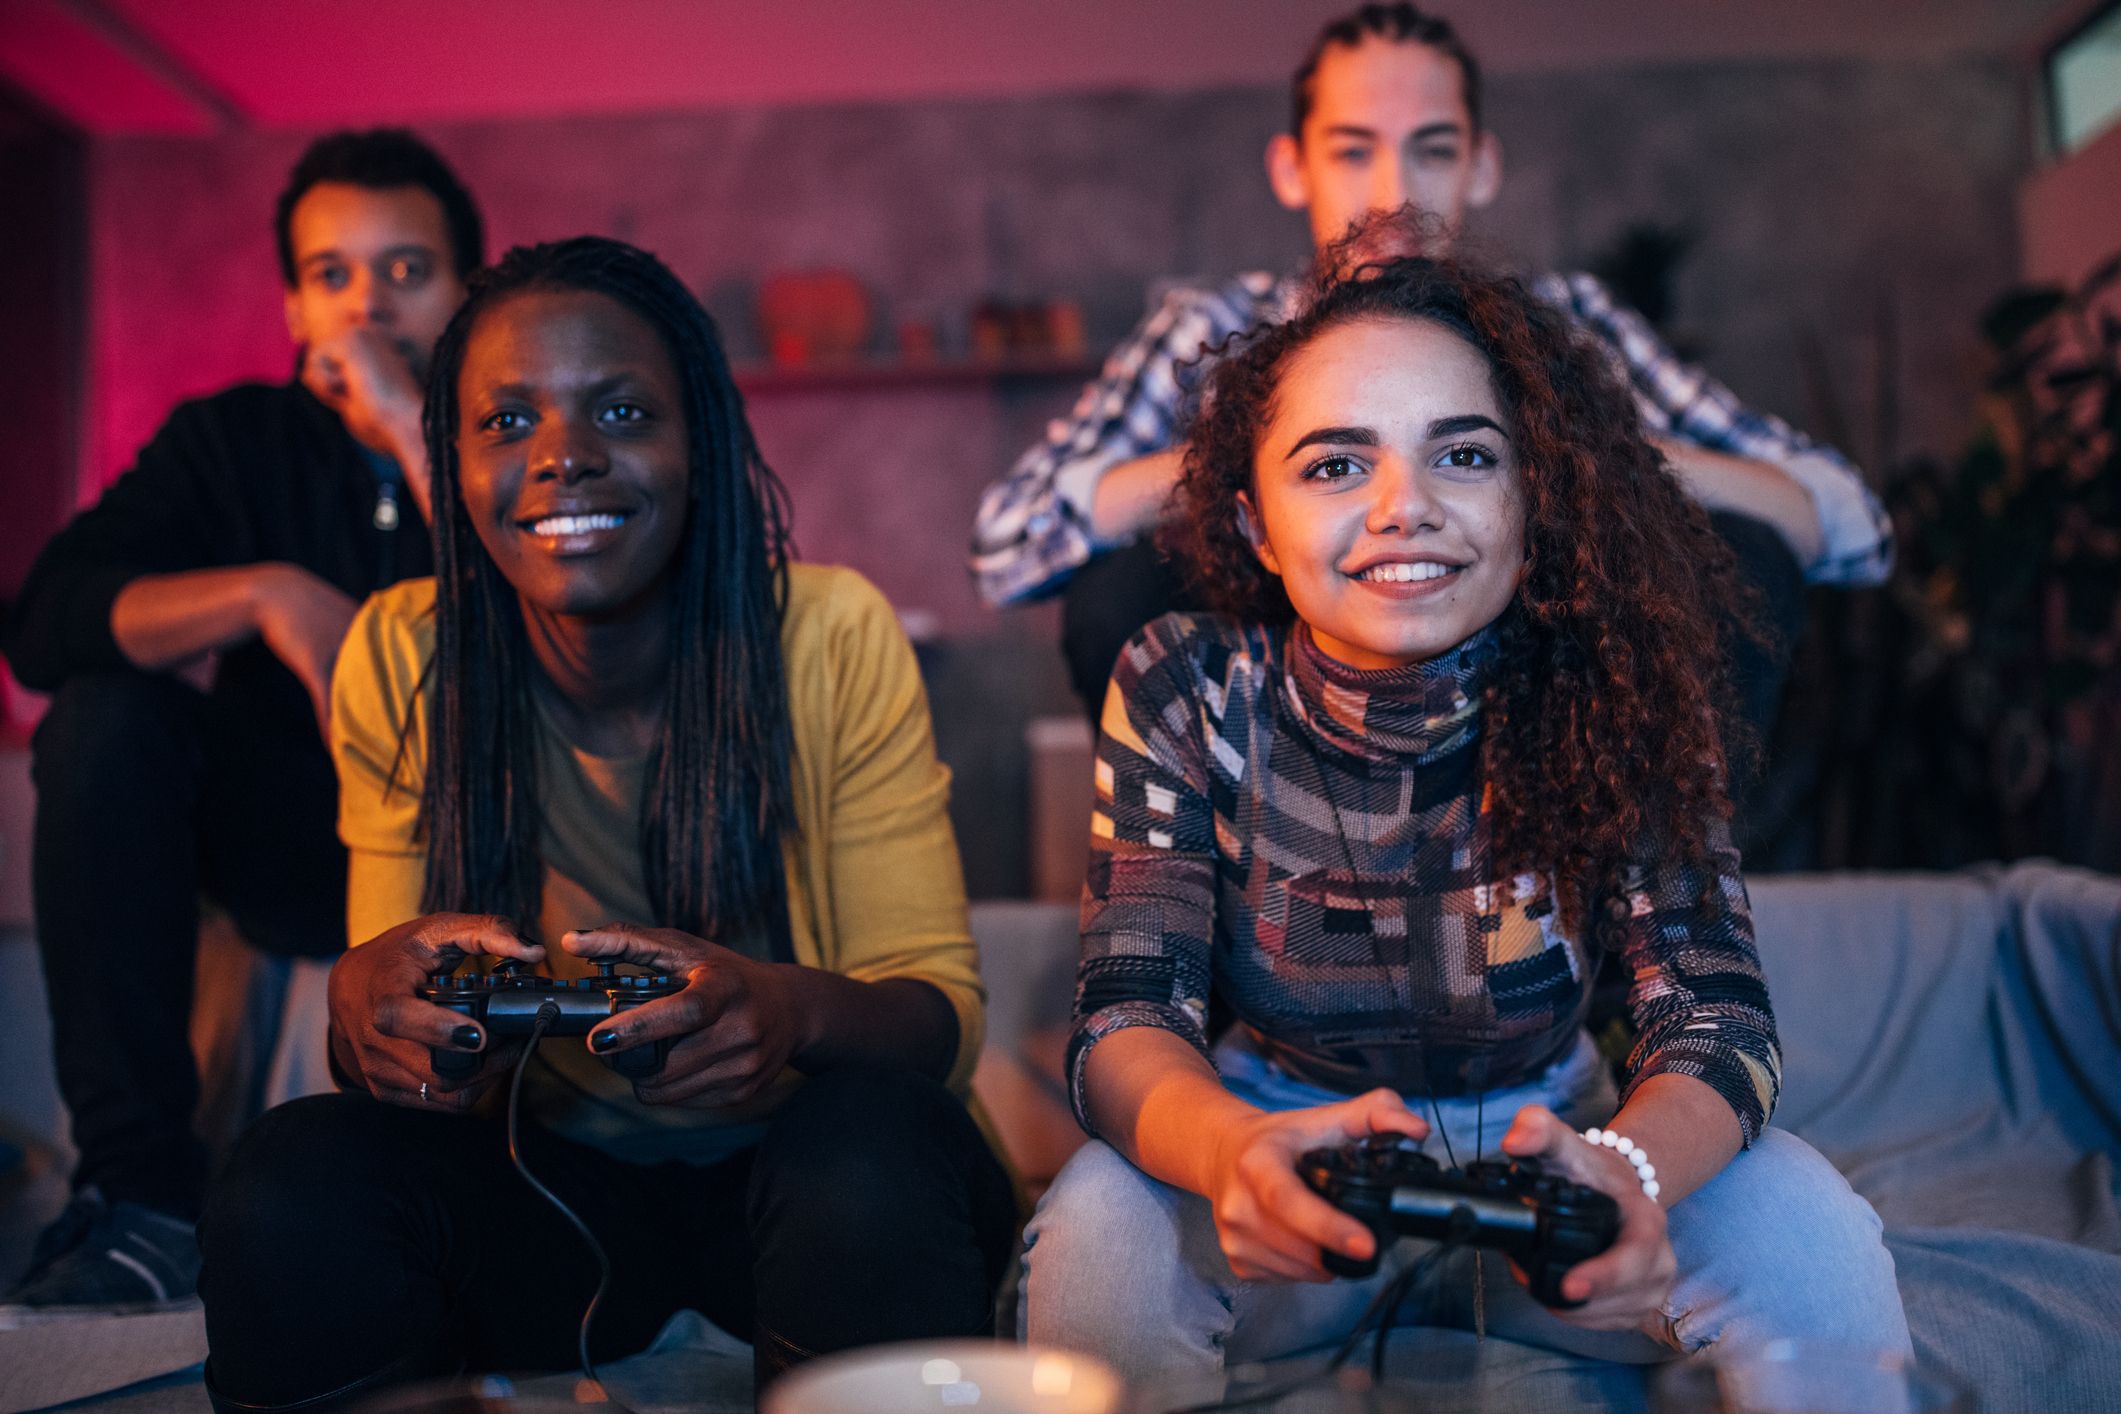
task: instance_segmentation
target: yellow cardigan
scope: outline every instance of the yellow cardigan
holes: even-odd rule
[[[947,1083],[965,1095],[982,1040],[984,992],[969,931],[959,857],[946,810],[950,773],[936,760],[926,699],[911,649],[883,595],[845,567],[794,565],[781,634],[795,750],[792,768],[797,829],[786,845],[794,960],[862,980],[907,976],[927,981],[949,998],[958,1018],[958,1050]],[[332,746],[341,785],[340,834],[350,852],[347,932],[352,946],[420,913],[426,856],[417,833],[431,703],[417,686],[433,652],[435,582],[421,578],[372,595],[350,628],[332,683]],[[548,969],[558,976],[585,975],[591,966],[558,950],[557,939],[567,928],[621,921],[654,924],[636,841],[645,758],[599,758],[575,749],[541,715],[538,769],[544,817],[540,851],[545,867],[539,919],[518,921],[529,937],[548,946]],[[791,1071],[750,1106],[713,1110],[646,1106],[576,1038],[548,1040],[524,1080],[524,1110],[544,1124],[631,1161],[711,1160],[756,1136],[755,1121],[800,1081]]]

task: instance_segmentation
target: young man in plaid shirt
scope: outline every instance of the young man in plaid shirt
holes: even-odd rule
[[[1064,643],[1073,681],[1095,715],[1116,652],[1139,627],[1184,600],[1175,573],[1154,551],[1149,535],[1168,508],[1182,453],[1176,426],[1182,401],[1199,379],[1201,354],[1231,335],[1283,317],[1294,283],[1253,272],[1214,286],[1176,287],[1110,358],[1073,408],[982,497],[969,562],[983,596],[997,607],[1066,592]],[[1446,247],[1468,211],[1494,200],[1502,175],[1500,142],[1482,123],[1480,70],[1448,22],[1404,4],[1370,4],[1326,26],[1295,76],[1291,127],[1271,141],[1265,157],[1275,193],[1285,206],[1307,212],[1315,246],[1322,250],[1368,212],[1410,205],[1421,211]],[[1538,277],[1533,288],[1606,343],[1627,372],[1647,424],[1678,475],[1714,518],[1785,636],[1799,626],[1801,582],[1861,587],[1883,582],[1892,561],[1888,519],[1854,465],[1773,417],[1747,408],[1723,385],[1679,360],[1647,324],[1587,274]],[[1782,658],[1734,643],[1741,692],[1756,730],[1772,721],[1782,675]]]

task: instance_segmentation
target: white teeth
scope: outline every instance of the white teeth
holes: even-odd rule
[[[618,529],[626,519],[623,515],[605,513],[597,514],[554,516],[541,519],[533,524],[532,532],[541,537],[560,537],[588,533],[592,531]]]
[[[1416,582],[1440,578],[1455,571],[1458,567],[1434,562],[1396,562],[1375,565],[1359,574],[1356,578],[1374,582]]]

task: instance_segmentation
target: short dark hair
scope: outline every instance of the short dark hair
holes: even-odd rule
[[[293,168],[276,204],[275,225],[278,253],[284,283],[291,288],[298,282],[291,236],[291,219],[295,206],[312,187],[328,181],[373,189],[420,187],[434,196],[441,206],[449,234],[455,271],[461,280],[484,263],[484,234],[482,218],[471,196],[441,157],[423,141],[406,129],[380,128],[332,133],[313,142]]]
[[[1318,66],[1329,46],[1357,47],[1368,37],[1378,37],[1394,43],[1417,43],[1430,47],[1455,62],[1461,71],[1464,98],[1472,131],[1478,134],[1482,124],[1481,79],[1479,66],[1449,21],[1404,3],[1368,3],[1324,26],[1293,77],[1290,134],[1301,141],[1303,125],[1312,106],[1312,87]]]

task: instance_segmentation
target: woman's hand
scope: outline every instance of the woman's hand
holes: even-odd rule
[[[589,1035],[589,1049],[602,1056],[669,1037],[672,1045],[659,1073],[633,1082],[636,1096],[645,1103],[726,1106],[751,1100],[778,1077],[807,1039],[803,1031],[804,1009],[795,1004],[794,967],[762,962],[677,930],[617,924],[565,933],[560,945],[575,956],[632,963],[688,979],[683,991],[624,1011]]]
[[[1245,1280],[1331,1281],[1320,1257],[1325,1247],[1358,1261],[1374,1255],[1376,1242],[1370,1230],[1314,1193],[1297,1173],[1297,1162],[1304,1152],[1382,1133],[1422,1139],[1428,1127],[1393,1091],[1381,1088],[1340,1103],[1292,1111],[1256,1113],[1226,1131],[1213,1154],[1209,1192],[1220,1244],[1234,1274]]]
[[[467,1110],[518,1056],[520,1044],[486,1050],[487,1034],[462,1014],[417,998],[415,991],[435,973],[451,971],[468,955],[477,954],[534,963],[544,958],[544,948],[521,939],[507,922],[490,915],[427,914],[399,925],[341,955],[332,968],[328,991],[333,1053],[346,1077],[359,1082],[381,1101],[440,1111]],[[484,1055],[479,1068],[469,1076],[446,1080],[434,1073],[429,1048]]]
[[[1546,1170],[1611,1196],[1619,1205],[1622,1227],[1611,1249],[1578,1264],[1562,1280],[1563,1297],[1586,1304],[1554,1313],[1559,1319],[1592,1330],[1649,1330],[1657,1325],[1676,1274],[1676,1260],[1667,1233],[1665,1209],[1645,1195],[1630,1162],[1610,1150],[1589,1143],[1544,1106],[1528,1106],[1520,1110],[1500,1146],[1512,1158],[1537,1158]]]

